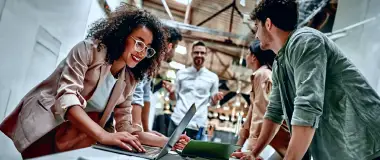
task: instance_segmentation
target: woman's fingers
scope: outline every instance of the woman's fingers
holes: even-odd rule
[[[132,148],[126,144],[122,141],[119,141],[118,144],[118,146],[128,151],[132,151]]]
[[[141,150],[143,151],[141,152],[146,152],[145,148],[142,146],[141,142],[137,139],[135,140],[134,141],[140,149]]]
[[[142,152],[141,146],[140,148],[139,145],[136,144],[134,140],[134,137],[132,136],[128,137],[124,136],[119,138],[121,139],[120,140],[125,143],[129,144],[131,147],[135,148],[136,151],[141,152]]]
[[[139,136],[137,135],[133,135],[127,132],[119,132],[122,134],[122,138],[121,140],[129,144],[139,152],[146,152],[146,151],[140,142],[138,138]]]

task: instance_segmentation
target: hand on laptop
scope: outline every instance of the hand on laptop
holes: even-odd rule
[[[146,152],[146,151],[143,147],[138,139],[138,136],[130,134],[131,133],[125,132],[121,132],[111,133],[107,132],[102,135],[99,142],[102,144],[107,145],[111,145],[120,147],[129,151],[131,151],[135,150],[139,152]]]
[[[153,131],[148,131],[148,133],[151,133],[160,137],[167,137],[162,134],[156,131],[151,130]]]
[[[264,160],[263,158],[259,156],[257,157],[256,157],[250,152],[242,152],[238,151],[240,152],[235,152],[231,154],[231,157],[234,157],[241,160]]]
[[[182,134],[179,139],[175,145],[172,149],[173,150],[183,150],[190,140],[190,139],[186,134]]]

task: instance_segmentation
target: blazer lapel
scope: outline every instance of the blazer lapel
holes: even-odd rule
[[[104,127],[106,122],[109,118],[111,113],[114,109],[116,104],[120,97],[123,93],[126,85],[125,80],[125,68],[123,68],[117,81],[116,82],[115,86],[113,88],[110,96],[108,101],[104,112],[100,120],[99,125],[102,127]]]

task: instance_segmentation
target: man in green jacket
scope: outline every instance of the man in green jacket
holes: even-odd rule
[[[298,15],[297,2],[293,0],[262,0],[252,13],[251,17],[255,22],[257,29],[256,37],[261,41],[260,48],[273,50],[277,55],[276,61],[273,67],[273,86],[269,104],[266,111],[264,123],[258,140],[251,153],[235,152],[233,156],[244,159],[255,159],[272,139],[278,130],[284,118],[287,122],[292,135],[287,152],[284,159],[289,160],[309,159],[309,152],[315,160],[371,160],[380,157],[380,99],[378,95],[351,61],[349,61],[335,43],[319,31],[306,27],[296,29]]]

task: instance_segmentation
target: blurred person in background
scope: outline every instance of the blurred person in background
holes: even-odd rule
[[[247,146],[246,150],[251,151],[257,142],[262,126],[264,120],[264,116],[269,100],[269,95],[271,91],[272,85],[272,66],[276,55],[273,51],[269,50],[263,51],[260,47],[260,41],[254,41],[250,46],[250,52],[246,57],[247,67],[253,70],[253,75],[251,76],[251,80],[252,90],[250,96],[251,106],[250,104],[248,114],[239,134],[239,139],[236,145],[242,146],[246,143],[248,143],[244,146]],[[273,140],[269,144],[284,158],[290,138],[290,135],[288,130],[286,124],[283,123]]]
[[[205,128],[207,123],[208,106],[213,105],[217,105],[219,101],[223,98],[223,93],[218,91],[219,83],[219,79],[217,75],[206,68],[204,66],[205,59],[207,55],[207,48],[204,43],[199,41],[194,43],[192,47],[192,51],[191,55],[193,59],[193,65],[187,68],[179,70],[176,75],[174,87],[170,82],[164,81],[163,87],[169,92],[169,96],[170,100],[176,100],[176,105],[173,112],[171,116],[171,120],[168,127],[168,133],[170,136],[179,123],[194,102],[197,108],[197,112],[191,121],[186,129],[186,132],[189,137],[195,140],[200,128]]]

